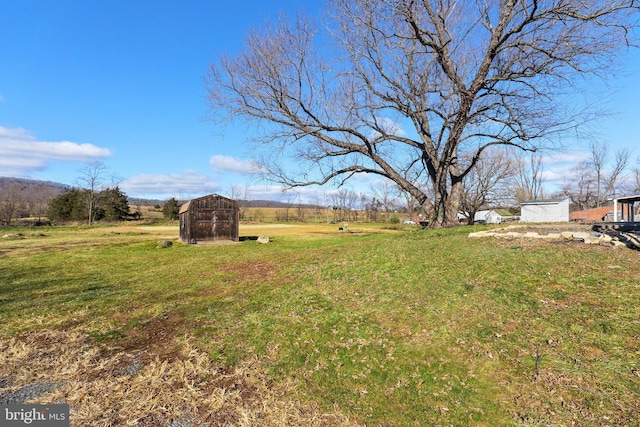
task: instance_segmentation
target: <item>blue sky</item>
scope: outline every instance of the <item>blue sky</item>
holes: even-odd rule
[[[278,198],[280,189],[255,182],[248,173],[250,167],[248,149],[242,129],[228,128],[224,133],[205,117],[208,111],[204,79],[209,64],[221,54],[238,52],[249,29],[277,16],[280,11],[294,12],[298,8],[318,10],[320,0],[231,1],[180,0],[133,1],[129,0],[0,0],[0,176],[13,176],[75,184],[84,165],[91,160],[102,160],[130,197],[165,198],[172,197],[189,198],[213,192],[228,193],[230,185],[252,186],[252,198]],[[640,154],[640,86],[636,77],[640,69],[640,52],[633,52],[622,59],[625,75],[608,80],[614,93],[605,99],[602,89],[594,88],[594,102],[607,101],[610,110],[616,114],[597,121],[590,126],[615,147],[630,147],[635,160]],[[562,178],[569,163],[584,156],[583,147],[576,143],[575,150],[547,157],[545,169],[550,185]]]

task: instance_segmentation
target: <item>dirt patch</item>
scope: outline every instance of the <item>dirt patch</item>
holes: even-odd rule
[[[276,275],[277,271],[278,264],[273,263],[257,262],[247,262],[245,263],[239,263],[228,266],[227,271],[231,271],[241,273],[244,277],[244,275],[252,277],[263,277],[266,279],[272,278]]]
[[[134,328],[127,329],[125,336],[117,340],[117,345],[105,351],[120,352],[118,351],[134,352],[138,353],[142,352],[164,360],[172,361],[179,357],[180,351],[175,339],[179,329],[184,323],[182,317],[176,313],[164,313],[139,324]],[[127,318],[119,318],[119,322],[126,323]]]
[[[87,335],[75,332],[47,330],[28,333],[18,337],[0,339],[0,400],[15,403],[69,403],[71,410],[71,426],[94,425],[147,425],[170,426],[217,425],[351,426],[363,424],[336,411],[326,412],[313,403],[296,401],[294,384],[273,384],[265,373],[260,360],[253,358],[232,369],[212,361],[189,341],[174,342],[180,357],[164,360],[156,354],[144,350],[124,351],[102,348],[92,342]]]

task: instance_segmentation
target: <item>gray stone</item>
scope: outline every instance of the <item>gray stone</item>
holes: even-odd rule
[[[172,246],[172,241],[168,240],[159,240],[157,243],[157,247],[160,248],[168,248]]]
[[[600,242],[603,243],[609,243],[613,240],[612,237],[606,234],[602,234],[599,238]]]
[[[572,234],[574,239],[582,240],[589,243],[591,242],[591,237],[592,237],[590,233],[582,232],[576,232]]]

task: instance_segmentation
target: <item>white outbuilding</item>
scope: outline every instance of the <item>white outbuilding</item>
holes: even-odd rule
[[[569,201],[568,197],[563,199],[557,199],[535,200],[523,202],[521,204],[521,216],[520,221],[532,223],[533,222],[569,222]]]
[[[489,224],[500,224],[502,221],[502,217],[499,213],[494,210],[482,210],[475,213],[474,218],[474,223]]]

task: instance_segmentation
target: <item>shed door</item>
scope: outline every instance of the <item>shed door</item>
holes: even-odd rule
[[[233,225],[234,218],[233,211],[229,210],[217,210],[213,212],[212,230],[214,239],[227,240],[234,240]]]
[[[195,219],[195,225],[194,240],[211,240],[215,239],[212,226],[213,222],[213,218],[214,212],[211,210],[201,209],[196,212]]]

